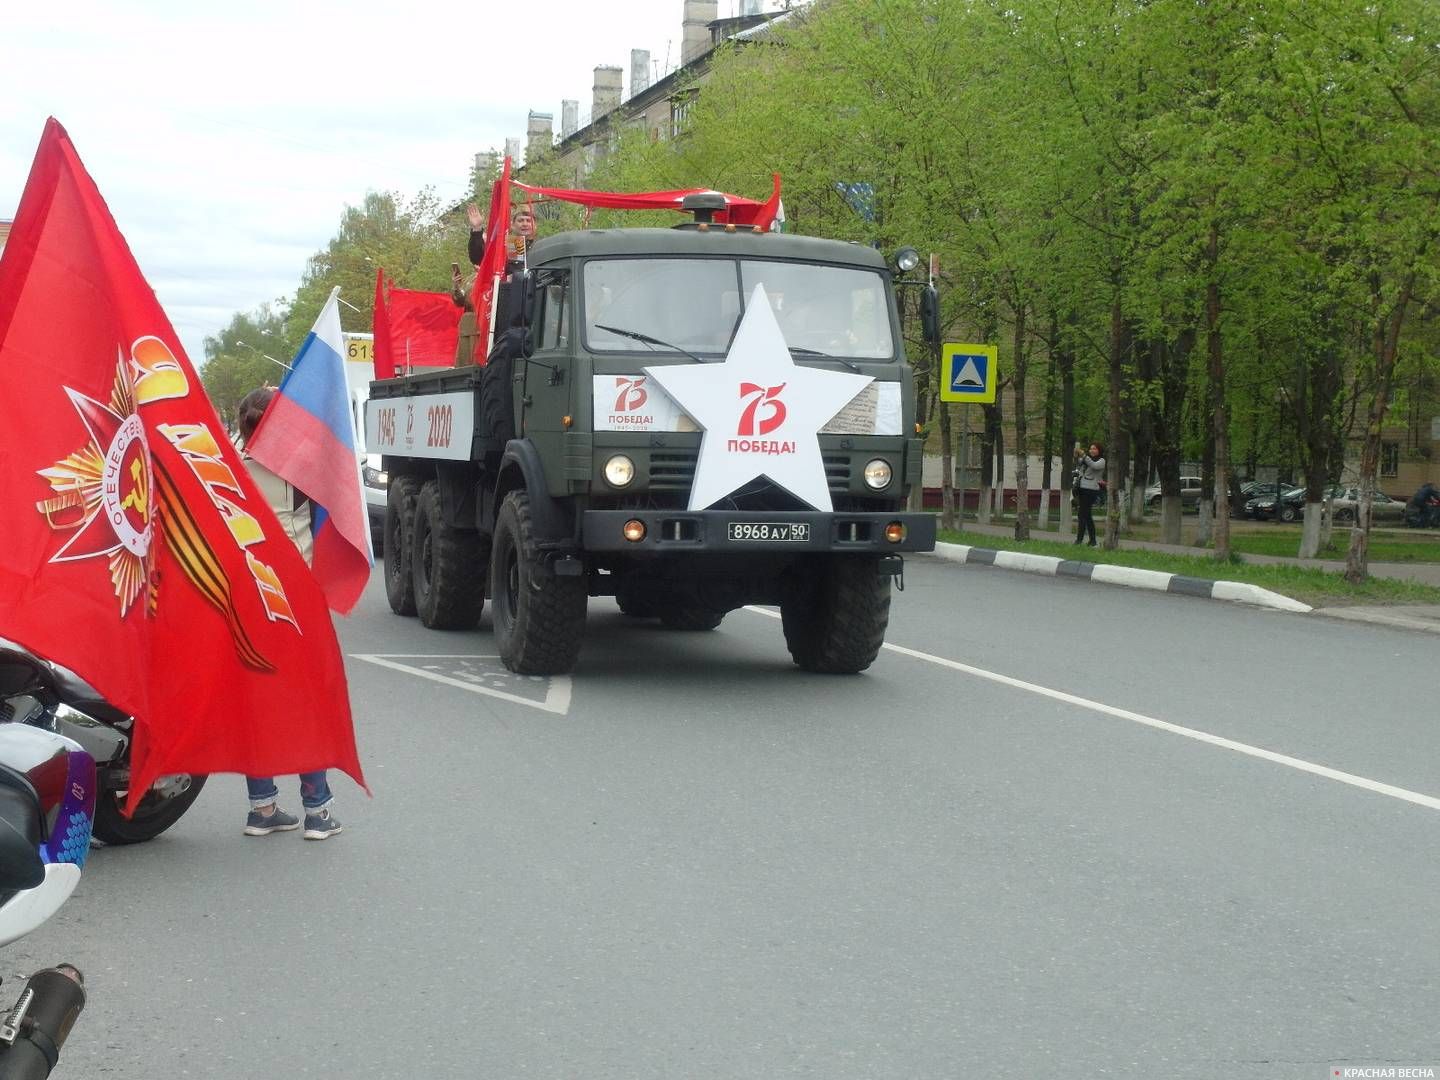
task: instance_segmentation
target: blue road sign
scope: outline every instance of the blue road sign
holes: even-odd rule
[[[958,343],[945,343],[942,347],[942,356],[940,396],[942,401],[976,403],[992,403],[996,400],[998,347],[993,345]]]

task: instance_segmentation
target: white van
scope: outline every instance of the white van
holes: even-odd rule
[[[381,554],[384,521],[388,492],[388,475],[383,471],[381,455],[365,452],[364,407],[369,395],[369,384],[373,377],[373,367],[370,346],[373,338],[372,334],[346,333],[344,336],[347,348],[345,364],[350,409],[356,433],[356,444],[361,450],[361,471],[373,546],[376,556]]]

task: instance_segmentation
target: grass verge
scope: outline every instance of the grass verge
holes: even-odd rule
[[[1194,577],[1247,582],[1317,607],[1370,604],[1440,604],[1440,588],[1402,580],[1372,578],[1359,585],[1349,584],[1340,573],[1288,565],[1258,565],[1235,561],[1220,563],[1207,556],[1176,555],[1142,549],[1105,550],[1101,548],[1077,547],[1070,543],[1038,540],[1019,542],[1007,537],[940,529],[940,541],[991,549],[1020,551],[1075,560],[1128,566]]]
[[[1424,539],[1411,540],[1394,539],[1372,532],[1369,547],[1369,559],[1374,562],[1405,562],[1428,563],[1440,562],[1440,543]],[[1232,534],[1231,543],[1232,549],[1243,553],[1290,557],[1296,557],[1299,544],[1299,531],[1293,529],[1277,535],[1252,534]],[[1337,529],[1332,535],[1331,542],[1317,554],[1318,559],[1345,560],[1348,549],[1350,533],[1348,529]]]

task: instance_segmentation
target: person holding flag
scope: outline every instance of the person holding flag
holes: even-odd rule
[[[364,590],[374,561],[359,468],[359,453],[348,401],[337,287],[332,292],[277,391],[265,387],[251,392],[241,403],[239,421],[245,464],[290,537],[310,565],[331,609],[348,615]],[[298,827],[296,818],[277,807],[274,777],[246,776],[251,809],[244,831],[246,835],[261,836]],[[323,840],[342,831],[330,811],[331,795],[324,770],[300,774],[306,840]]]
[[[276,389],[268,386],[250,391],[238,405],[238,427],[241,438],[242,460],[259,490],[271,507],[286,534],[308,564],[312,561],[313,542],[311,504],[304,493],[259,463],[248,451],[248,445],[258,425],[276,396]],[[299,828],[299,819],[278,807],[278,790],[273,777],[246,777],[251,807],[244,829],[245,836],[263,836]],[[301,794],[305,815],[305,840],[323,840],[342,831],[342,826],[330,810],[333,798],[324,769],[300,774]]]

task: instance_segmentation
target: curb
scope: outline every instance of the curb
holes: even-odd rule
[[[1313,610],[1310,606],[1280,594],[1247,583],[1199,578],[1122,566],[1063,559],[1055,557],[937,542],[934,553],[936,557],[950,561],[987,565],[1049,576],[1065,576],[1104,583],[1248,604],[1289,612],[1307,613]]]
[[[1415,618],[1389,612],[1376,612],[1371,610],[1340,607],[1317,609],[1314,614],[1332,618],[1373,625],[1381,625],[1425,632],[1440,634],[1440,622]]]

